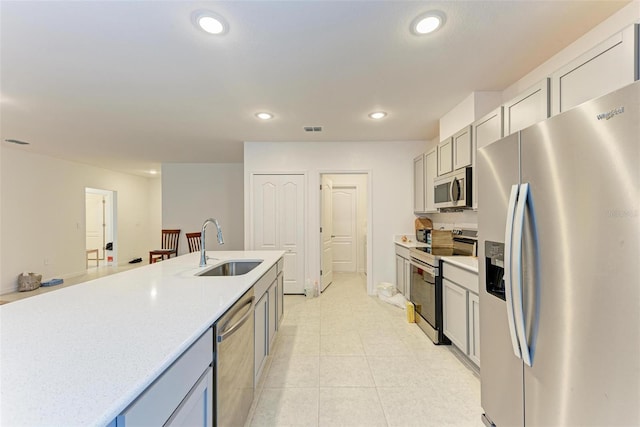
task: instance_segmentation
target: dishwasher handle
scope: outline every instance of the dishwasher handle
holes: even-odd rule
[[[247,312],[245,313],[239,321],[230,327],[224,326],[224,331],[217,336],[217,342],[221,342],[228,338],[242,326],[248,319],[253,312],[252,308],[256,296],[252,296],[244,305],[236,310],[240,312],[240,308],[247,306],[248,308]]]

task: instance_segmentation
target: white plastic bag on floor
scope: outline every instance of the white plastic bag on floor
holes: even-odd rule
[[[389,297],[379,293],[378,296],[380,300],[390,304],[398,307],[404,310],[406,309],[406,300],[404,296],[400,293],[396,293],[395,295]]]

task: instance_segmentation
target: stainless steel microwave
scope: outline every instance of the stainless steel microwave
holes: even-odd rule
[[[434,179],[434,206],[437,208],[472,208],[472,167],[466,167]]]

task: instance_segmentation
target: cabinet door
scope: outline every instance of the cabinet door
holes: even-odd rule
[[[282,273],[277,276],[277,299],[276,304],[277,318],[277,322],[276,329],[279,329],[279,326],[283,318],[284,310],[284,284],[283,280],[284,276]]]
[[[255,349],[254,368],[255,380],[254,384],[258,383],[268,351],[268,306],[268,292],[266,292],[255,305],[254,314],[255,329],[254,342]]]
[[[468,327],[469,343],[468,356],[476,365],[480,366],[480,343],[479,320],[479,296],[471,292],[468,292],[468,310],[469,308],[468,319],[469,323]]]
[[[452,137],[453,151],[453,171],[463,167],[470,166],[472,162],[472,138],[471,125],[463,129]]]
[[[443,330],[445,334],[452,342],[456,346],[465,353],[468,353],[467,342],[467,332],[468,324],[467,291],[461,287],[443,277]]]
[[[549,79],[547,77],[538,84],[530,88],[507,103],[503,104],[504,110],[504,137],[538,122],[544,120],[550,116],[549,99]]]
[[[424,155],[425,161],[424,160],[425,170],[425,212],[438,212],[434,205],[434,179],[437,177],[438,159],[437,149],[435,148]]]
[[[213,368],[209,367],[179,406],[164,426],[169,427],[194,427],[198,426],[205,427],[212,427],[213,423]]]
[[[409,260],[405,259],[403,259],[404,265],[404,295],[407,300],[411,299],[410,298],[410,287],[411,269],[411,265]]]
[[[551,75],[552,114],[558,114],[591,99],[604,95],[631,83],[637,79],[636,62],[638,48],[637,41],[637,32],[640,25],[636,24],[625,29],[579,57]]]
[[[438,176],[451,172],[452,172],[453,168],[453,157],[452,138],[448,138],[438,144]]]
[[[502,138],[503,134],[503,107],[501,106],[472,124],[473,146],[472,151],[472,164],[473,168],[472,175],[472,207],[477,211],[479,202],[477,172],[477,150],[485,146]]]
[[[268,335],[267,335],[269,344],[268,349],[270,354],[272,352],[274,339],[276,334],[277,316],[277,279],[272,284],[268,291],[268,318],[267,322],[268,330]]]
[[[405,293],[404,286],[404,258],[396,254],[396,287],[398,291],[403,294]]]
[[[414,181],[413,185],[414,195],[414,211],[419,213],[425,211],[425,162],[424,155],[420,155],[414,159],[413,163]]]

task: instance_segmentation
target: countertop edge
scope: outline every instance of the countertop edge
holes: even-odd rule
[[[461,258],[464,258],[468,260],[475,259],[477,264],[477,257],[455,256],[442,256],[441,258],[443,262],[446,262],[455,266],[466,270],[473,273],[478,274],[479,272],[478,267],[474,267],[471,265],[465,263]]]

